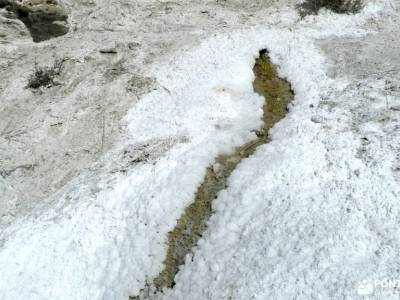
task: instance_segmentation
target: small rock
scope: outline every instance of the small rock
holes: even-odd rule
[[[18,18],[23,22],[30,32],[34,42],[40,42],[55,37],[65,35],[69,30],[69,26],[67,22],[68,16],[65,10],[54,1],[48,0],[32,0],[21,3],[15,2],[11,2],[12,10]]]
[[[134,42],[129,42],[127,46],[128,46],[128,49],[133,50],[135,50],[139,45],[140,47],[140,43]]]
[[[323,122],[323,118],[320,116],[312,116],[311,119],[312,122],[317,123],[321,123]]]

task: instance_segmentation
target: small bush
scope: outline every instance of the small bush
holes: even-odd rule
[[[349,13],[356,13],[360,11],[362,7],[362,0],[307,0],[298,6],[298,8],[302,17],[312,14],[317,14],[321,8],[325,8],[330,10],[336,13],[342,14]]]
[[[37,66],[39,65],[35,62],[34,73],[29,76],[27,88],[37,89],[41,87],[49,87],[57,85],[55,81],[54,82],[55,78],[61,74],[65,60],[61,59],[56,59],[51,67],[46,67],[48,66],[42,67]]]

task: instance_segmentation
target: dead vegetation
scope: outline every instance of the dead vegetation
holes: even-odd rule
[[[28,80],[27,88],[37,89],[41,87],[46,87],[48,88],[59,84],[55,81],[56,77],[61,75],[64,65],[65,59],[56,59],[52,65],[50,66],[39,67],[37,62],[35,62],[34,72],[30,76]]]
[[[308,15],[313,15],[318,14],[319,10],[323,8],[327,9],[339,14],[353,14],[357,13],[361,10],[362,6],[362,0],[307,0],[298,6],[299,11],[301,16],[304,17]]]

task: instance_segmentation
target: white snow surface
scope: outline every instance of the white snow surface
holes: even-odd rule
[[[373,31],[370,23],[390,17],[390,5],[383,3],[370,3],[360,14],[339,16],[327,12],[301,20],[293,10],[285,10],[270,16],[268,23],[247,29],[215,34],[196,47],[181,48],[169,61],[150,71],[164,89],[156,90],[141,99],[126,117],[129,133],[129,143],[149,143],[156,140],[173,139],[177,142],[155,160],[137,166],[125,177],[119,176],[110,183],[106,178],[95,182],[77,177],[55,196],[57,200],[15,221],[0,234],[0,299],[124,299],[135,294],[160,272],[166,251],[166,237],[187,205],[191,202],[207,168],[217,155],[229,151],[254,137],[251,131],[259,127],[263,101],[252,89],[252,67],[260,49],[267,48],[282,77],[287,77],[297,95],[287,117],[272,129],[272,142],[259,148],[255,154],[241,163],[229,179],[229,187],[220,193],[214,204],[215,213],[209,223],[209,228],[197,247],[194,257],[189,257],[177,276],[177,285],[159,298],[167,299],[357,299],[355,284],[364,279],[400,278],[398,263],[400,209],[398,205],[400,189],[392,168],[396,158],[389,139],[381,140],[382,128],[372,122],[362,124],[357,132],[352,126],[354,117],[351,112],[355,100],[365,99],[352,94],[351,81],[345,78],[329,78],[327,74],[328,65],[322,52],[315,44],[317,40],[333,36],[361,37]],[[368,145],[368,162],[358,155],[365,134],[370,141],[380,140]],[[384,290],[386,299],[397,297],[393,290]],[[381,107],[387,99],[379,93],[377,106]],[[100,190],[93,197],[88,190]],[[322,104],[336,102],[333,108]]]

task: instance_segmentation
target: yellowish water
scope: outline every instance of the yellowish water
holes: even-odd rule
[[[257,138],[250,142],[235,149],[233,153],[226,155],[222,155],[216,158],[216,163],[218,163],[218,170],[216,171],[211,167],[207,168],[207,172],[202,184],[198,189],[193,203],[187,207],[184,213],[178,221],[176,226],[168,235],[168,249],[166,257],[164,261],[164,268],[160,274],[154,279],[153,284],[143,289],[140,296],[132,297],[130,299],[137,299],[146,298],[151,289],[156,293],[161,291],[165,288],[172,288],[175,284],[174,279],[187,254],[192,252],[198,241],[207,227],[207,222],[212,214],[212,202],[217,196],[218,192],[226,188],[228,178],[241,160],[253,154],[257,147],[268,142],[268,131],[280,120],[286,115],[287,111],[288,105],[293,99],[294,95],[290,85],[287,81],[279,77],[277,71],[276,66],[271,63],[266,50],[262,50],[259,57],[256,61],[253,70],[256,78],[253,83],[254,91],[265,98],[263,121],[263,125],[257,132]]]

